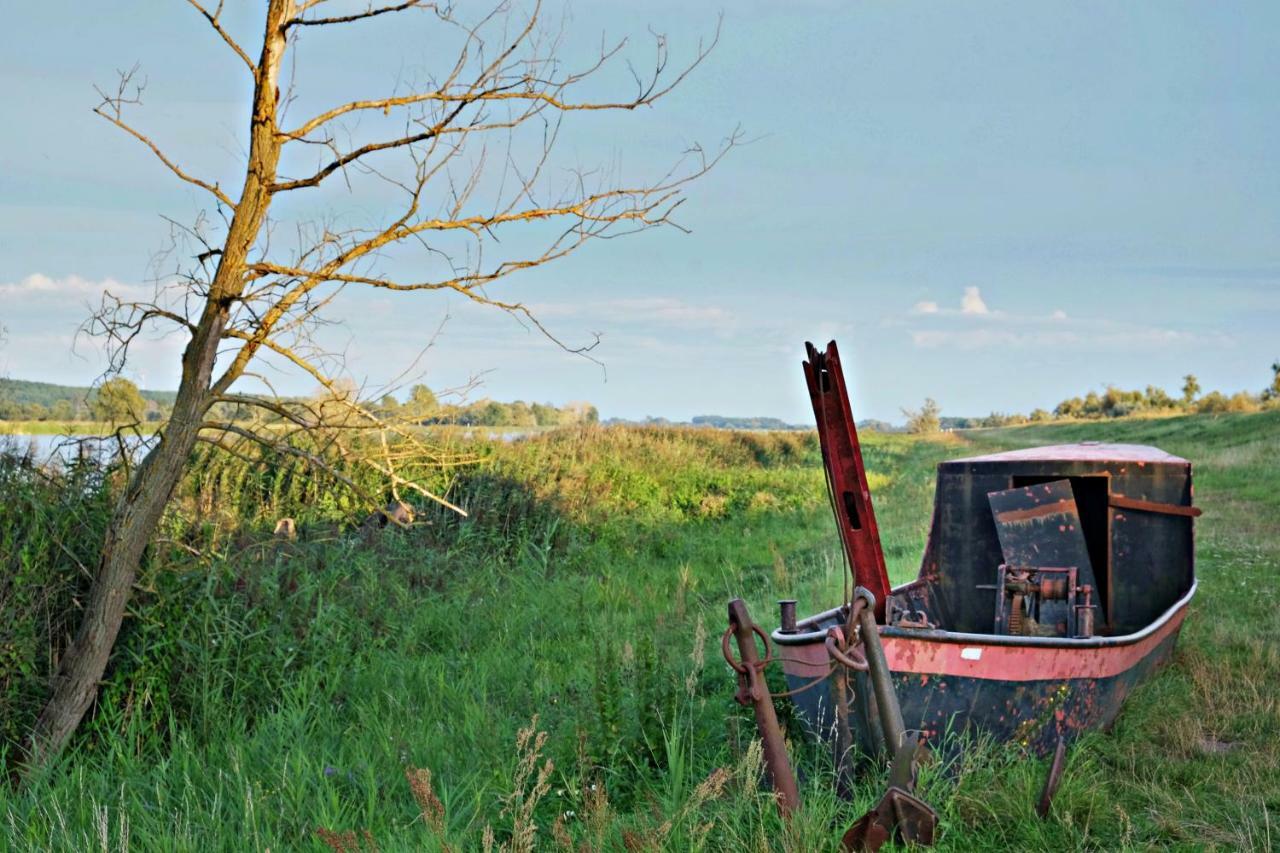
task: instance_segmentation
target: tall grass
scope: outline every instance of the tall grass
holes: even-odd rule
[[[749,713],[732,702],[734,679],[717,655],[726,599],[741,594],[766,624],[776,597],[799,597],[806,611],[833,605],[846,583],[813,435],[590,428],[473,446],[479,465],[441,474],[435,485],[469,510],[466,520],[423,505],[416,526],[369,536],[358,527],[368,509],[286,463],[253,473],[228,460],[198,459],[154,548],[95,715],[59,768],[0,799],[0,835],[15,849],[264,849],[517,849],[822,850],[884,790],[885,769],[866,771],[848,803],[835,798],[826,750],[792,737],[806,806],[787,827],[759,783],[760,758]],[[1270,455],[1278,422],[1189,420],[1085,425],[1091,438],[1155,436],[1200,462],[1202,593],[1173,666],[1134,696],[1113,733],[1092,735],[1076,746],[1050,822],[1031,813],[1045,766],[1013,749],[978,743],[950,764],[926,767],[922,789],[942,813],[942,849],[1108,849],[1171,845],[1261,849],[1275,844],[1277,660],[1274,504],[1251,497],[1277,482]],[[926,529],[935,461],[968,452],[962,441],[869,435],[863,439],[892,577],[914,576]],[[1075,439],[1071,433],[1011,430],[980,438],[985,447]],[[272,523],[283,514],[299,519],[297,542],[273,540]]]
[[[75,624],[76,603],[88,584],[109,516],[109,491],[105,472],[93,464],[78,462],[59,472],[45,470],[28,455],[0,446],[0,595],[0,759],[9,754],[30,726],[44,697],[44,688]]]

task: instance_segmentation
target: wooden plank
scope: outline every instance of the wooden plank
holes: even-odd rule
[[[1113,493],[1109,498],[1109,505],[1114,508],[1127,509],[1170,515],[1195,518],[1202,515],[1202,509],[1198,507],[1156,502],[1133,498]]]

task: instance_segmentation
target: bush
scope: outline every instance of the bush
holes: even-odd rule
[[[111,507],[106,471],[85,462],[57,472],[34,465],[30,456],[0,451],[0,564],[5,570],[0,576],[0,756],[4,745],[13,744],[28,731],[46,696],[45,689],[54,666],[79,621],[78,605],[97,560]]]
[[[935,434],[941,431],[940,406],[931,398],[927,398],[919,410],[901,409],[907,420],[906,428],[908,432],[914,434]]]

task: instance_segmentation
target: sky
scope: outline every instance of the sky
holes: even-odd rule
[[[1260,390],[1280,348],[1280,3],[906,2],[553,2],[545,12],[562,30],[565,62],[589,61],[604,38],[631,37],[625,55],[642,68],[653,50],[650,30],[667,33],[673,64],[692,55],[723,18],[719,43],[694,74],[652,108],[614,115],[574,114],[560,132],[557,167],[603,168],[628,180],[658,177],[694,142],[712,148],[739,127],[747,141],[691,186],[677,216],[680,226],[595,243],[563,261],[509,278],[489,295],[526,303],[550,330],[573,345],[601,338],[592,361],[566,353],[511,317],[438,294],[344,293],[334,304],[325,338],[359,382],[374,388],[408,368],[436,389],[482,380],[472,397],[596,403],[603,417],[769,415],[804,424],[812,419],[800,368],[804,341],[838,340],[859,416],[901,421],[901,410],[932,396],[950,416],[1031,410],[1108,384],[1178,388],[1189,371],[1208,389]],[[70,27],[66,3],[18,4],[0,36],[0,114],[8,117],[0,143],[0,376],[87,385],[106,367],[99,349],[75,332],[104,291],[146,293],[173,220],[189,224],[211,207],[199,190],[177,181],[145,148],[90,112],[117,70],[138,65],[147,89],[130,117],[192,171],[234,187],[247,133],[248,76],[200,17],[184,2],[120,0],[78,5]],[[298,117],[357,97],[384,97],[401,81],[440,71],[443,35],[428,17],[401,12],[335,35],[306,33],[297,49]],[[175,388],[182,337],[152,335],[138,344],[125,374],[148,388]],[[308,214],[373,218],[385,196],[339,186],[309,199]],[[259,3],[228,0],[227,27],[256,53]],[[314,381],[282,372],[274,381],[285,393],[308,393]],[[599,92],[631,91],[628,76],[602,76]],[[414,260],[395,257],[392,272],[412,274]]]

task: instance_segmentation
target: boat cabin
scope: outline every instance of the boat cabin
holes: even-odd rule
[[[1150,625],[1190,591],[1194,583],[1193,519],[1191,466],[1188,461],[1149,446],[1087,442],[996,453],[940,463],[931,528],[918,580],[892,591],[885,620],[894,628],[938,629],[948,632],[1071,638],[1127,635]]]

